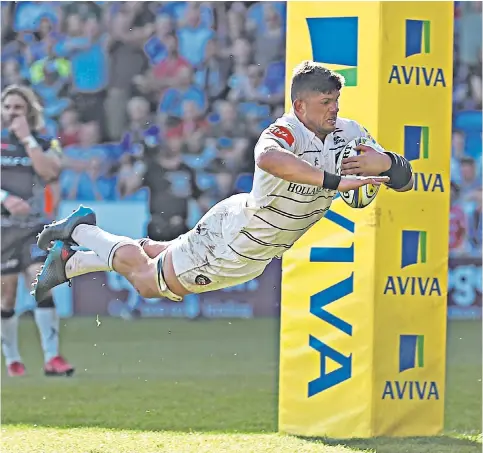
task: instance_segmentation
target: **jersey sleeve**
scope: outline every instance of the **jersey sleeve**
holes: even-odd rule
[[[255,158],[268,147],[273,146],[280,147],[290,152],[295,153],[301,139],[297,139],[296,134],[292,127],[284,125],[273,124],[263,131],[255,147]]]

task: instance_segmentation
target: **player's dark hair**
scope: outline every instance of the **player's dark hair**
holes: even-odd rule
[[[1,102],[4,103],[6,98],[11,95],[17,95],[25,101],[27,105],[27,120],[30,127],[34,130],[39,131],[44,127],[43,112],[43,108],[37,96],[33,90],[27,86],[15,85],[9,85],[2,93]]]
[[[339,90],[344,86],[345,78],[341,75],[329,69],[325,68],[322,64],[311,61],[303,61],[294,69],[292,78],[291,93],[291,98],[292,104],[297,98],[298,100],[303,92],[307,92],[330,93],[334,91]]]

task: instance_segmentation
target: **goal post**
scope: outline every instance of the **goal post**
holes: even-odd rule
[[[340,116],[357,120],[387,149],[404,155],[412,163],[416,182],[414,191],[399,194],[383,187],[372,204],[364,209],[351,209],[340,198],[336,199],[327,215],[284,254],[282,279],[279,410],[279,431],[291,434],[340,438],[384,436],[434,436],[443,430],[445,381],[451,133],[453,42],[453,2],[287,2],[287,106],[290,106],[290,76],[294,67],[304,59],[315,60],[342,73],[346,78],[340,101]]]

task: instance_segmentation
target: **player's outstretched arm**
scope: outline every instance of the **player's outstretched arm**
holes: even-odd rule
[[[290,152],[274,145],[267,147],[257,155],[256,164],[262,170],[284,180],[300,184],[305,184],[320,187],[331,190],[348,191],[366,184],[373,184],[377,185],[389,181],[388,176],[380,177],[376,176],[366,177],[342,177],[314,167],[307,162],[300,159]]]
[[[256,165],[264,171],[284,180],[300,184],[306,184],[316,186],[321,186],[324,178],[324,172],[305,161],[296,157],[293,153],[275,145],[268,146],[256,156]]]

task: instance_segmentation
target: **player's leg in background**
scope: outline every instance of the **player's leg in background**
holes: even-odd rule
[[[1,231],[1,331],[2,349],[5,359],[9,376],[21,376],[26,372],[20,356],[18,346],[18,316],[15,312],[16,299],[17,295],[18,277],[21,270],[21,254],[18,245],[20,237],[16,228],[2,226]]]
[[[18,272],[4,274],[4,268],[8,267],[9,261],[4,262],[2,256],[1,295],[1,336],[2,350],[10,377],[11,376],[19,376],[24,375],[25,371],[19,351],[18,346],[18,317],[15,312],[15,305],[17,292],[18,278]],[[13,258],[11,258],[10,263],[13,263]]]
[[[46,375],[54,376],[55,375],[71,375],[74,371],[74,367],[67,362],[59,353],[59,343],[60,321],[52,294],[48,293],[47,297],[37,303],[37,306],[34,311],[34,318],[39,332],[44,358],[44,371]],[[40,271],[42,263],[33,263],[25,271],[25,279],[28,289],[36,276]]]

